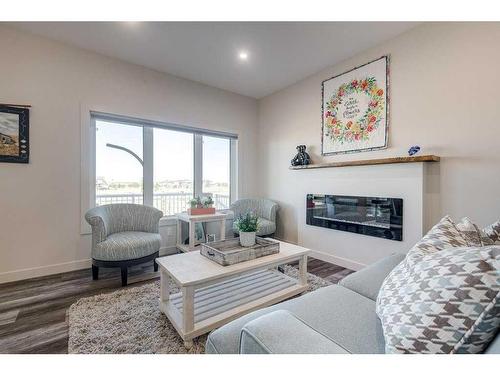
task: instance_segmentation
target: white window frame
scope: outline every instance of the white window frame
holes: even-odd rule
[[[81,234],[90,234],[90,227],[84,219],[85,212],[95,206],[96,196],[95,182],[96,178],[96,121],[101,120],[120,124],[140,126],[143,128],[143,202],[147,205],[153,205],[154,183],[154,170],[153,166],[154,150],[153,129],[157,128],[184,132],[193,134],[194,150],[193,160],[194,164],[193,175],[194,189],[193,196],[202,196],[203,186],[203,136],[218,137],[230,140],[230,193],[229,200],[230,204],[237,200],[238,194],[238,135],[234,134],[175,124],[148,120],[93,111],[86,111],[82,109],[81,146],[81,183],[82,187],[81,194]],[[176,215],[166,215],[162,220],[171,218]]]

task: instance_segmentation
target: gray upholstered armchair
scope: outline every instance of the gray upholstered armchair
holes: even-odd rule
[[[259,236],[267,236],[273,234],[276,230],[276,213],[279,207],[277,203],[267,199],[239,199],[231,205],[231,209],[234,213],[235,219],[244,214],[250,211],[259,217],[258,222],[259,227],[257,234]],[[237,233],[236,227],[232,229]]]
[[[153,260],[155,272],[157,267],[155,260],[159,254],[160,243],[159,226],[159,220],[163,216],[163,212],[153,207],[134,204],[111,204],[95,207],[86,213],[85,218],[92,228],[92,276],[94,280],[98,279],[98,273],[99,267],[121,267],[122,286],[127,285],[127,268],[131,266]]]

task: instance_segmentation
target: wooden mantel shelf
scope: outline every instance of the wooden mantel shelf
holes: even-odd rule
[[[409,163],[422,162],[439,162],[441,157],[434,155],[421,155],[423,156],[393,157],[389,158],[371,159],[350,161],[330,162],[329,163],[313,164],[302,166],[290,166],[289,168],[293,170],[306,169],[326,168],[337,167],[362,166],[372,165],[389,164]]]

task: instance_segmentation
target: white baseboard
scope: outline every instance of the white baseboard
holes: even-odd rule
[[[347,268],[351,270],[357,271],[367,266],[366,265],[346,258],[336,256],[322,252],[313,250],[311,256],[317,259],[327,262],[335,264],[342,267]]]
[[[22,269],[0,273],[0,284],[10,282],[44,276],[61,273],[82,269],[91,268],[91,259],[85,259],[81,260],[51,265],[29,268]]]
[[[85,259],[76,261],[23,269],[0,273],[0,284],[10,282],[44,276],[61,273],[82,269],[91,268],[91,259]],[[352,260],[313,250],[311,256],[320,260],[338,265],[355,271],[364,268],[366,265]],[[160,256],[175,254],[178,252],[176,246],[160,247]],[[275,239],[290,242],[278,238]]]
[[[311,249],[312,253],[311,256],[322,261],[331,263],[352,270],[356,271],[366,267],[366,264],[361,263],[345,258],[336,256],[315,250]],[[276,237],[273,237],[276,239],[285,242],[291,243],[300,246],[303,246],[299,244],[291,241],[289,241]]]
[[[10,282],[45,276],[77,270],[91,268],[91,259],[85,259],[76,261],[62,263],[44,266],[22,269],[0,273],[0,284]],[[175,246],[165,247],[160,248],[160,256],[174,254],[178,252]]]

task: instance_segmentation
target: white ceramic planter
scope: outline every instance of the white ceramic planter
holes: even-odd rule
[[[240,242],[241,246],[246,247],[250,247],[256,244],[256,232],[241,232],[240,230],[239,234],[240,238]]]

